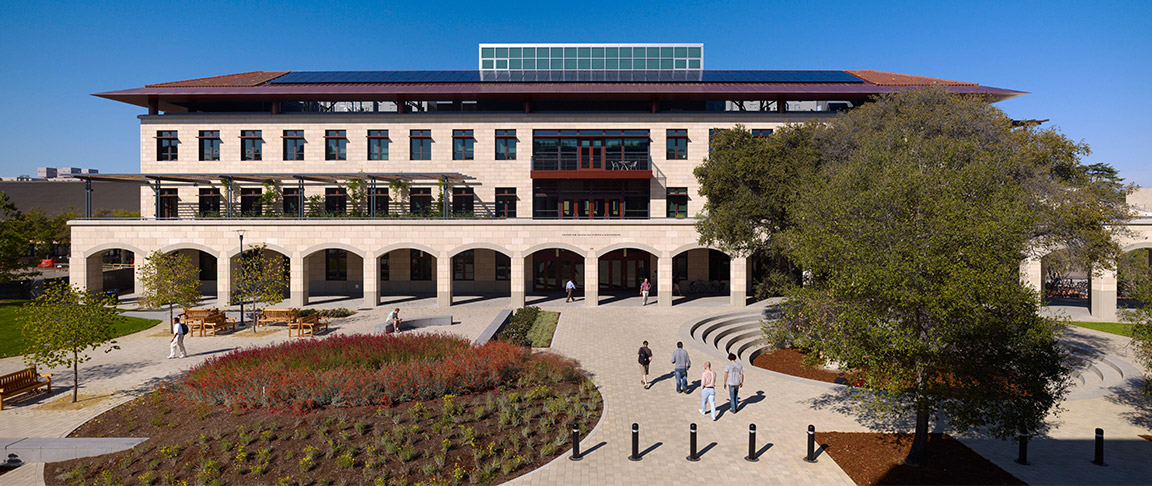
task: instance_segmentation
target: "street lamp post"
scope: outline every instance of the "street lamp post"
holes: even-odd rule
[[[240,248],[239,259],[241,275],[243,278],[243,259],[244,250],[243,243],[245,230],[235,230],[239,237]],[[244,327],[245,323],[244,304],[244,299],[242,294],[240,301],[240,327]],[[244,289],[242,285],[240,289]]]

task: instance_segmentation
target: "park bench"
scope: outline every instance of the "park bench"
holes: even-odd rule
[[[314,336],[317,330],[326,330],[328,327],[328,318],[320,316],[316,314],[312,314],[304,317],[300,317],[288,324],[288,330],[290,338],[295,330],[298,337],[302,337],[306,335],[310,336]]]
[[[0,410],[3,410],[3,400],[22,393],[30,392],[42,387],[47,387],[47,392],[51,393],[51,378],[52,374],[37,374],[35,366],[20,371],[0,376]],[[40,381],[38,377],[45,377],[47,381]]]
[[[206,330],[211,336],[215,336],[218,331],[235,330],[236,324],[235,320],[231,318],[227,318],[224,313],[216,313],[208,316],[199,321],[200,336],[204,337]]]
[[[185,309],[180,316],[183,322],[188,328],[190,335],[195,333],[199,330],[203,334],[202,324],[204,319],[220,312],[215,308],[198,308],[196,309]]]
[[[294,308],[286,309],[266,308],[258,315],[256,325],[268,325],[276,323],[290,324],[296,320],[298,316],[298,310]]]

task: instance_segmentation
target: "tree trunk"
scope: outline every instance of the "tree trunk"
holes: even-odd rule
[[[908,455],[905,460],[905,464],[913,466],[923,466],[925,461],[925,454],[928,438],[928,432],[929,412],[927,406],[922,404],[917,406],[915,430],[915,433],[912,445]]]
[[[170,331],[174,334],[175,334],[175,330],[174,330],[172,325],[174,318],[174,303],[170,303],[169,305],[170,315],[169,323]]]
[[[74,386],[73,390],[72,403],[76,403],[78,398],[78,390],[79,386],[78,377],[78,357],[76,352],[74,351],[73,367],[74,377]]]

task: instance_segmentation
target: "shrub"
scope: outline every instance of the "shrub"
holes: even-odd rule
[[[342,318],[354,315],[356,312],[346,308],[333,308],[329,309],[306,309],[300,310],[298,314],[301,318],[309,315],[316,314],[321,317],[334,318]]]
[[[539,307],[531,306],[526,306],[517,310],[511,318],[509,322],[499,333],[497,337],[498,339],[522,346],[530,346],[531,342],[529,341],[528,334],[541,311]]]

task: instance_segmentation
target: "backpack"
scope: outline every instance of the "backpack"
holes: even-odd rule
[[[638,352],[638,361],[640,365],[646,365],[650,363],[650,358],[649,354],[645,352],[642,347]]]
[[[179,334],[183,335],[187,335],[189,331],[187,325],[180,321],[179,326]]]

